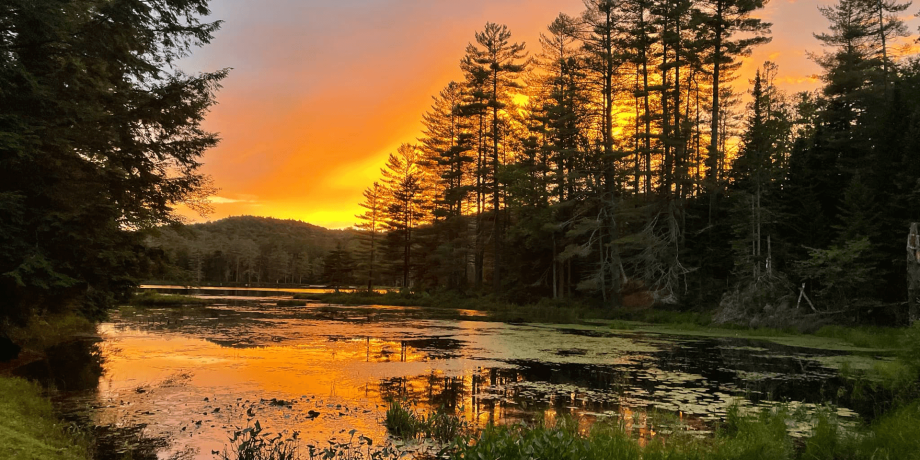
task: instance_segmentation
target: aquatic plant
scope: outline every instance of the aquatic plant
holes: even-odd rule
[[[425,423],[423,419],[413,410],[405,406],[404,403],[393,399],[390,403],[385,415],[385,425],[390,434],[401,439],[413,439],[423,432]]]
[[[447,412],[443,407],[424,416],[407,407],[408,403],[392,399],[386,412],[385,425],[390,434],[398,438],[405,440],[415,439],[421,437],[432,439],[441,443],[447,443],[465,434],[469,429],[468,425],[461,417]]]
[[[283,433],[278,433],[274,436],[264,430],[257,420],[253,426],[236,430],[230,438],[230,446],[222,452],[215,452],[221,460],[296,460],[300,458],[298,454],[297,432],[285,439]]]
[[[356,430],[353,429],[349,431],[350,437],[348,441],[340,442],[333,440],[329,440],[329,446],[321,449],[313,445],[308,445],[308,460],[394,460],[402,457],[401,451],[389,445],[374,447],[372,439],[359,435],[356,438]]]
[[[439,408],[438,410],[430,413],[424,420],[424,436],[435,440],[442,443],[446,443],[462,435],[468,430],[468,426],[466,422],[458,416],[446,412],[443,408]]]
[[[11,327],[8,333],[10,339],[16,344],[22,346],[22,348],[43,351],[56,345],[72,340],[76,336],[82,334],[89,334],[95,332],[95,324],[79,314],[71,312],[58,314],[36,315],[32,316],[25,325],[17,327]],[[3,332],[2,327],[0,327],[0,336]]]

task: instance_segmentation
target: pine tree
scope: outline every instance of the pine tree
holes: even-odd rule
[[[366,209],[364,213],[356,216],[362,221],[356,227],[361,231],[363,250],[362,260],[367,274],[367,291],[372,292],[375,279],[375,273],[377,266],[379,235],[383,226],[386,208],[384,200],[384,188],[376,181],[372,186],[363,191],[364,201],[358,205]]]
[[[325,282],[338,292],[341,287],[351,282],[354,269],[354,262],[350,253],[346,250],[340,241],[334,250],[329,252],[324,262],[324,266],[323,277]]]
[[[496,292],[500,290],[501,278],[501,203],[502,191],[500,181],[500,176],[502,133],[500,129],[502,125],[501,117],[504,110],[509,104],[512,92],[520,88],[519,75],[526,69],[527,63],[524,43],[511,43],[511,33],[506,26],[488,22],[482,31],[475,34],[476,44],[469,44],[463,63],[464,71],[469,75],[471,80],[477,81],[478,96],[490,118],[490,128],[487,135],[491,145],[488,154],[488,161],[481,161],[481,175],[487,169],[489,178],[482,181],[491,186],[493,221],[492,241],[494,246],[493,263],[493,288]],[[485,145],[482,144],[481,152],[485,152]],[[479,136],[482,143],[484,136]]]
[[[583,21],[588,30],[582,39],[585,53],[586,80],[590,81],[600,95],[601,142],[603,149],[603,169],[604,181],[607,193],[613,193],[616,178],[616,161],[622,159],[614,153],[615,140],[613,114],[615,107],[615,97],[618,74],[624,60],[622,54],[617,49],[619,23],[621,19],[617,2],[610,0],[584,0],[586,9],[583,15]]]
[[[221,23],[201,21],[209,12],[207,0],[92,1],[10,0],[0,7],[0,234],[0,317],[23,319],[38,310],[56,311],[75,305],[87,316],[97,316],[118,297],[129,296],[142,273],[145,255],[141,230],[179,221],[173,209],[182,202],[201,205],[209,182],[198,170],[202,153],[217,144],[217,136],[200,127],[226,71],[188,75],[176,70],[175,64],[195,47],[209,42]]]
[[[756,72],[751,92],[752,100],[749,106],[740,154],[732,165],[731,176],[732,182],[729,188],[730,198],[734,203],[735,260],[736,272],[742,280],[759,282],[763,276],[772,274],[775,263],[771,248],[779,243],[775,230],[775,223],[779,216],[777,199],[785,172],[784,159],[789,148],[789,139],[792,129],[791,117],[784,103],[784,97],[776,88],[773,82],[777,71],[776,66],[769,62]]]
[[[716,211],[723,166],[723,152],[720,148],[722,120],[722,84],[733,70],[737,69],[740,65],[738,58],[749,53],[753,47],[771,41],[768,36],[770,24],[752,15],[764,7],[765,0],[701,0],[694,12],[703,63],[711,67],[712,79],[710,128],[710,140],[706,171],[706,189],[710,197],[710,224]]]
[[[424,189],[425,185],[422,181],[422,165],[420,154],[415,146],[410,144],[402,144],[395,154],[391,153],[385,168],[381,170],[386,197],[385,225],[396,238],[393,240],[402,253],[402,279],[403,287],[409,287],[412,248],[415,229],[421,224],[424,217]]]

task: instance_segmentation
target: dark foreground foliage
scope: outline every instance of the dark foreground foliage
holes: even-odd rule
[[[96,1],[10,0],[0,8],[0,162],[0,321],[25,322],[34,312],[75,310],[96,319],[117,300],[127,299],[138,280],[156,260],[157,251],[144,247],[141,230],[179,221],[172,208],[181,202],[202,210],[203,194],[211,190],[208,179],[197,172],[202,153],[217,143],[217,137],[200,127],[226,71],[188,75],[172,66],[195,47],[209,42],[220,23],[201,21],[209,12],[207,0]]]

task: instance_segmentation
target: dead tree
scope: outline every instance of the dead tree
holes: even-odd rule
[[[911,225],[906,247],[907,255],[908,298],[908,308],[909,320],[911,324],[920,319],[920,223],[913,223]]]

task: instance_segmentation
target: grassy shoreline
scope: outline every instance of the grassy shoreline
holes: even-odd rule
[[[43,394],[40,386],[20,378],[0,376],[0,392],[3,396],[0,400],[0,458],[31,460],[36,459],[85,460],[90,458],[87,438],[76,429],[59,421],[54,414],[51,401]]]

